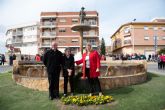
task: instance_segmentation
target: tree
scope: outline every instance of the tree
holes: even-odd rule
[[[102,38],[101,43],[101,55],[105,55],[106,52],[105,47],[105,43],[104,38]]]
[[[157,52],[160,54],[163,54],[161,53],[165,54],[165,48],[161,49]]]

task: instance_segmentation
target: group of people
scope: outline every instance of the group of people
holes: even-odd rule
[[[13,61],[16,60],[16,55],[14,54],[10,54],[9,57],[9,65],[12,66],[13,65]]]
[[[137,53],[133,54],[129,55],[131,54],[119,54],[113,55],[113,59],[116,60],[146,60],[146,56],[142,54],[138,54]]]
[[[158,64],[158,69],[165,69],[165,54],[161,54],[163,55],[158,55],[158,60],[157,58]]]
[[[98,77],[100,74],[99,70],[100,66],[100,58],[98,52],[94,50],[92,50],[92,48],[91,44],[88,43],[86,46],[86,52],[82,55],[82,59],[75,61],[74,58],[73,54],[71,54],[71,52],[70,48],[66,48],[64,54],[59,51],[57,43],[54,40],[52,43],[51,49],[46,51],[44,54],[43,61],[44,64],[47,68],[48,77],[49,85],[49,96],[50,100],[52,100],[58,98],[59,98],[59,83],[60,71],[63,70],[64,84],[64,94],[65,98],[68,94],[67,89],[68,80],[69,81],[71,90],[71,95],[75,94],[74,93],[74,84],[73,84],[75,72],[75,62],[77,65],[82,64],[83,64],[82,69],[82,79],[84,79],[87,77],[90,87],[90,91],[89,95],[92,96],[96,89],[95,88],[97,85],[99,92],[98,90],[100,97],[102,94],[102,93],[99,80]]]

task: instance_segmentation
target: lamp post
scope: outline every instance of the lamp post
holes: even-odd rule
[[[154,52],[156,56],[157,52],[157,39],[158,41],[157,37],[157,33],[156,35],[157,29],[158,28],[154,27]]]

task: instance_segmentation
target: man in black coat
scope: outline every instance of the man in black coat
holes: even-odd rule
[[[51,49],[45,52],[43,59],[43,62],[44,64],[47,68],[48,77],[49,85],[49,96],[50,100],[53,100],[55,98],[59,98],[59,80],[61,68],[62,62],[62,54],[57,48],[57,44],[54,40],[52,43]]]

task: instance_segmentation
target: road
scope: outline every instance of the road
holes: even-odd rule
[[[153,73],[161,75],[165,75],[165,68],[164,70],[162,69],[158,69],[158,67],[157,63],[148,63],[147,66],[147,71]]]
[[[12,66],[4,65],[0,65],[0,73],[4,73],[12,70]]]

